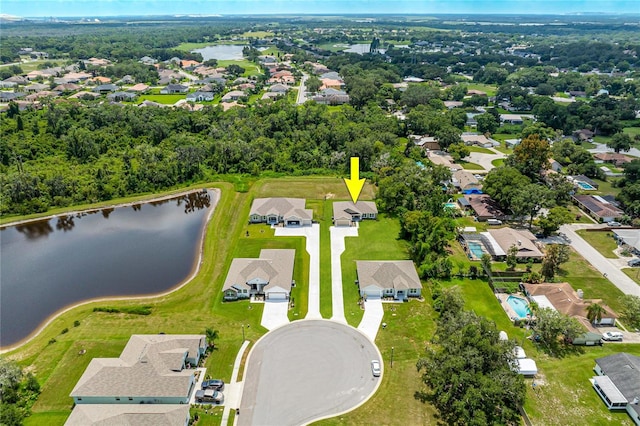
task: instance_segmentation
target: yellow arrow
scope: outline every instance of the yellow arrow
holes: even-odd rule
[[[365,182],[365,178],[359,179],[359,157],[350,157],[350,171],[351,179],[345,178],[344,179],[351,197],[354,204],[356,203],[363,188]]]

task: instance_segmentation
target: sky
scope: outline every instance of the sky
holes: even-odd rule
[[[499,13],[510,14],[570,14],[579,13],[640,14],[640,0],[0,0],[0,13],[24,17],[84,17],[138,15],[164,15],[187,14],[213,15],[248,14],[323,14],[327,15],[352,14],[476,14],[480,13],[489,14]]]

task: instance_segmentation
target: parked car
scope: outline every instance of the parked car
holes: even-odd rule
[[[611,221],[607,223],[608,226],[613,227],[617,227],[621,226],[621,223],[620,223],[616,221]]]
[[[223,391],[224,390],[224,386],[225,384],[223,380],[219,379],[210,379],[212,380],[207,380],[203,381],[202,386],[202,390],[211,389],[219,391]]]
[[[371,363],[371,367],[373,376],[375,377],[379,377],[381,374],[381,369],[380,362],[377,360],[372,360]]]
[[[635,267],[640,266],[640,258],[635,258],[633,259],[632,259],[627,262],[629,267]]]
[[[488,225],[501,225],[503,222],[501,220],[495,219],[488,219],[487,222]]]
[[[615,332],[607,332],[603,333],[603,335],[602,340],[607,341],[622,341],[623,339],[623,335],[621,332],[617,332],[613,331]]]
[[[218,404],[222,403],[224,399],[224,395],[220,392],[212,389],[208,389],[206,390],[197,390],[195,397],[196,401],[200,403],[205,402],[212,402]]]

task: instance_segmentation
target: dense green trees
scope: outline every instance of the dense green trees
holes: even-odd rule
[[[394,151],[402,131],[397,119],[387,116],[378,106],[364,107],[360,111],[345,105],[341,110],[330,113],[327,107],[311,103],[299,107],[280,101],[264,104],[260,108],[234,109],[224,113],[219,107],[208,107],[201,111],[192,112],[180,109],[123,107],[90,102],[86,104],[67,103],[53,104],[40,111],[21,111],[11,118],[4,114],[0,119],[0,198],[4,214],[23,214],[45,211],[50,207],[100,201],[135,193],[155,191],[213,177],[220,174],[308,173],[332,171],[342,173],[348,169],[348,156],[360,156],[363,172],[369,171],[372,163],[384,153]],[[22,131],[18,129],[18,117],[23,121]]]
[[[30,373],[25,374],[17,364],[4,358],[0,358],[0,424],[10,426],[18,426],[23,424],[23,419],[29,415],[31,407],[40,391],[40,385],[35,377]]]
[[[442,290],[434,305],[440,306],[440,315],[437,321],[437,328],[433,341],[427,348],[425,356],[418,361],[417,367],[422,373],[422,380],[428,389],[416,391],[415,396],[418,400],[431,403],[436,407],[443,422],[450,425],[491,425],[495,424],[512,425],[519,424],[520,420],[518,409],[524,402],[525,395],[524,380],[512,369],[515,362],[512,341],[501,341],[495,323],[477,315],[473,312],[463,310],[464,302],[457,287]]]

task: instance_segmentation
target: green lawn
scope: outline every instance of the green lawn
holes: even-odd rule
[[[477,146],[475,145],[474,145],[467,146],[470,152],[474,152],[490,154],[495,154],[494,152],[486,148]]]
[[[186,94],[143,94],[138,99],[138,103],[147,100],[167,105],[172,105],[181,100],[186,98]]]
[[[456,162],[460,165],[466,170],[486,170],[481,165],[474,163],[468,162],[463,160],[460,160]]]
[[[480,83],[474,83],[470,82],[468,83],[464,83],[464,85],[466,85],[468,90],[478,90],[486,92],[488,97],[491,97],[496,95],[497,91],[497,87],[493,85],[484,84]]]
[[[597,183],[599,187],[596,191],[585,191],[585,193],[589,193],[599,195],[613,195],[617,196],[620,192],[622,188],[614,187],[612,183],[616,181],[616,179],[611,179],[604,181],[597,179],[592,179]]]
[[[623,272],[638,284],[640,285],[640,268],[636,267],[630,267],[626,268],[623,268],[622,271]]]
[[[619,257],[612,251],[617,248],[617,244],[614,239],[614,234],[611,232],[590,232],[586,230],[578,230],[577,233],[599,252],[604,256],[608,258],[615,258]]]
[[[569,282],[574,290],[583,289],[585,299],[602,299],[605,304],[611,307],[614,311],[619,312],[621,307],[619,299],[624,294],[589,263],[572,249],[570,255],[569,261],[561,265],[561,270],[557,275],[555,281],[558,282],[564,281]]]
[[[633,139],[634,136],[640,135],[640,127],[628,127],[623,129],[623,133],[630,135]]]
[[[500,166],[504,165],[504,159],[499,158],[494,160],[493,160],[491,164],[496,167],[500,167]]]
[[[364,221],[359,224],[358,237],[345,237],[345,252],[341,255],[344,307],[345,315],[348,323],[356,328],[360,322],[364,313],[357,304],[360,298],[358,287],[354,284],[356,279],[356,260],[399,260],[408,259],[407,248],[407,243],[399,238],[400,225],[397,219],[388,217],[381,213],[377,221]]]
[[[218,67],[226,67],[233,64],[241,66],[245,69],[243,76],[248,77],[255,76],[263,74],[262,70],[254,63],[245,59],[240,60],[218,60]]]

